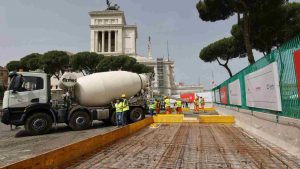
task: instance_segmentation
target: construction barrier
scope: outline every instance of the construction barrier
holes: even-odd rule
[[[184,118],[184,115],[182,114],[159,114],[155,116],[153,116],[153,121],[156,123],[182,123]]]
[[[216,109],[212,107],[203,108],[205,109],[203,110],[207,112],[210,111],[216,111]]]
[[[71,144],[61,148],[56,149],[52,151],[42,154],[38,156],[34,157],[3,167],[2,169],[20,169],[43,168],[64,168],[70,164],[93,152],[101,150],[104,147],[120,139],[130,135],[149,125],[153,123],[153,118],[147,118],[143,120],[135,123],[134,123],[104,134],[95,136],[76,143]]]
[[[200,115],[199,118],[199,122],[202,123],[226,123],[231,124],[235,123],[235,117],[230,115]]]
[[[247,110],[260,112],[264,113],[275,114],[278,116],[283,116],[291,118],[300,119],[300,45],[300,35],[273,50],[267,55],[256,61],[255,63],[248,66],[219,85],[212,89],[215,103]]]

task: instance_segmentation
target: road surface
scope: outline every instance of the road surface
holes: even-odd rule
[[[223,168],[247,168],[245,169],[268,168],[272,169],[277,168],[300,168],[300,161],[276,148],[259,141],[239,128],[230,125],[187,123],[180,124],[168,124],[154,125],[145,128],[130,137],[125,138],[89,157],[85,160],[83,159],[69,168],[82,169],[87,168],[91,169],[106,168],[122,169],[157,168],[183,168],[187,169],[200,168],[210,169]]]

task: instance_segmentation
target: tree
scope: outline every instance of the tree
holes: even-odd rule
[[[283,44],[285,42],[298,35],[299,35],[300,31],[300,3],[292,2],[294,3],[289,3],[285,5],[284,12],[285,17],[284,19],[285,23],[283,25],[281,30],[279,34],[278,40],[279,44]]]
[[[42,55],[37,53],[34,53],[30,54],[20,59],[21,64],[25,71],[34,70],[41,68],[41,62],[40,62]]]
[[[298,35],[300,31],[300,3],[287,3],[279,8],[271,10],[267,13],[257,13],[251,17],[254,19],[251,25],[252,35],[251,41],[253,48],[261,52],[265,55],[271,52],[272,48],[277,47],[289,40]],[[242,24],[243,20],[242,19],[240,24],[233,25],[231,33],[236,39],[243,39],[243,28]]]
[[[49,51],[43,55],[41,61],[43,69],[46,73],[52,76],[53,74],[58,80],[61,72],[63,74],[65,69],[69,66],[69,57],[67,53],[63,51]]]
[[[10,61],[6,66],[6,68],[10,71],[20,71],[18,70],[22,68],[21,63],[20,61]]]
[[[79,52],[71,57],[71,59],[70,63],[73,69],[73,70],[77,70],[82,71],[84,70],[90,74],[91,73],[93,73],[97,71],[97,66],[99,63],[99,62],[103,57],[103,55],[98,55],[97,53],[91,52]]]
[[[217,61],[219,65],[224,67],[228,72],[230,76],[231,77],[232,77],[232,73],[228,65],[229,60],[234,58],[241,57],[246,57],[245,52],[246,52],[243,44],[238,41],[233,37],[228,37],[230,38],[224,38],[213,43],[202,49],[199,56],[202,61],[206,62],[210,62]],[[225,63],[221,63],[221,59],[225,61]]]
[[[133,58],[128,56],[122,55],[120,56],[110,56],[104,57],[102,58],[97,66],[97,70],[100,72],[111,71],[115,71],[120,70],[129,71],[137,73],[147,73],[152,72],[154,71],[150,68],[144,65],[137,62],[136,59]]]
[[[199,13],[200,18],[205,21],[209,21],[213,22],[219,20],[223,20],[227,19],[237,13],[238,19],[238,23],[242,23],[239,21],[243,20],[242,25],[243,23],[243,37],[245,48],[247,52],[248,58],[249,63],[251,64],[255,63],[255,61],[252,50],[252,46],[251,39],[252,35],[251,24],[253,20],[252,16],[263,13],[268,13],[279,8],[286,3],[286,0],[238,0],[240,1],[234,0],[206,0],[202,1],[200,0],[197,4],[197,9]]]

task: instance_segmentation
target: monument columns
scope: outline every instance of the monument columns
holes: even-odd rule
[[[95,44],[94,42],[95,47],[95,51],[98,52],[99,48],[98,50],[98,42],[99,44],[98,37],[98,31],[95,31]]]
[[[111,52],[111,31],[108,31],[108,52]]]
[[[102,45],[101,49],[102,47],[101,52],[104,52],[104,47],[105,41],[104,43],[105,37],[104,39],[105,32],[104,31],[100,32],[102,33],[102,40],[101,47]]]
[[[114,38],[115,46],[114,45],[115,48],[114,52],[117,52],[117,30],[115,30],[114,32],[114,36],[115,40]]]

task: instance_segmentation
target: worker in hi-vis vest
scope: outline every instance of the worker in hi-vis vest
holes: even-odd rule
[[[198,112],[199,110],[199,97],[197,96],[194,100],[194,111]]]
[[[155,100],[153,98],[151,101],[150,99],[149,108],[149,112],[152,117],[156,108],[156,104],[157,104]]]
[[[171,103],[169,97],[165,96],[164,99],[165,108],[166,114],[171,114],[171,109],[170,105]]]
[[[204,97],[200,97],[199,102],[199,103],[201,107],[202,112],[204,112],[205,102]]]
[[[115,104],[116,114],[116,123],[118,127],[124,124],[123,113],[123,102],[120,101],[120,99],[117,99]]]
[[[129,104],[127,98],[126,100],[126,95],[124,94],[122,94],[121,98],[122,96],[123,110],[122,116],[124,117],[122,117],[123,121],[123,125],[125,125],[127,123],[125,119],[128,119],[126,117],[128,116],[129,110]]]
[[[161,103],[159,99],[156,99],[156,111],[155,109],[156,114],[160,114]]]
[[[182,101],[178,99],[177,101],[176,99],[176,108],[177,114],[182,114]]]

